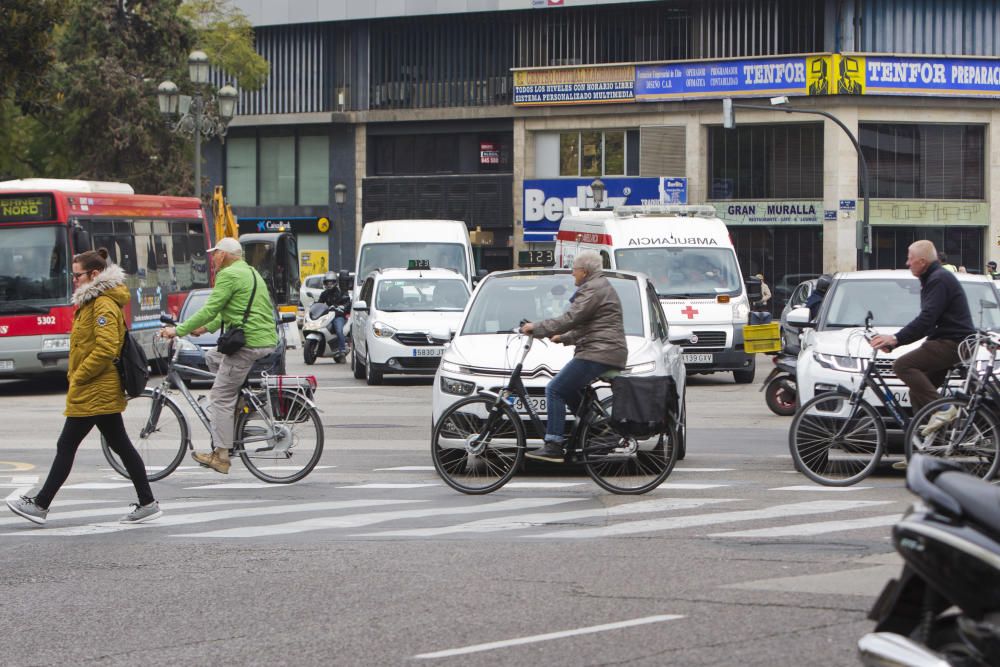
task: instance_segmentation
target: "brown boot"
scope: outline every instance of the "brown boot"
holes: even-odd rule
[[[204,454],[196,452],[192,452],[192,458],[201,465],[212,469],[222,474],[228,474],[231,465],[228,459],[221,459],[214,450],[211,454]]]

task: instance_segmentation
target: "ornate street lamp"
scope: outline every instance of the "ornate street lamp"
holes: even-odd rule
[[[200,50],[195,50],[188,56],[189,76],[196,93],[191,96],[179,94],[178,87],[172,81],[164,81],[158,87],[157,93],[159,110],[175,133],[194,139],[194,196],[201,199],[201,140],[219,137],[223,143],[230,122],[235,114],[239,92],[229,83],[213,93],[209,86],[210,64],[207,54]]]
[[[344,223],[343,214],[343,209],[346,199],[347,187],[343,183],[339,183],[334,186],[334,201],[338,208],[338,220],[337,227],[338,245],[337,249],[338,261],[338,270],[343,270],[343,254],[342,250],[343,228]]]

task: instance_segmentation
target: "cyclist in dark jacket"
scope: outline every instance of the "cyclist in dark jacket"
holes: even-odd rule
[[[316,300],[335,309],[336,313],[329,326],[329,330],[337,336],[338,344],[338,351],[333,358],[339,363],[346,357],[346,341],[344,331],[348,315],[351,309],[351,297],[348,290],[344,287],[347,271],[341,271],[340,280],[332,271],[325,274],[323,282],[324,290]]]

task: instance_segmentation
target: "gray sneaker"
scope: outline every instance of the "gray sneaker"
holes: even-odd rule
[[[162,512],[157,501],[151,503],[146,505],[141,505],[134,503],[130,506],[134,509],[120,519],[120,523],[127,524],[137,524],[142,523],[156,519],[162,516]]]
[[[6,503],[9,509],[16,514],[38,525],[44,525],[47,519],[48,509],[44,509],[37,505],[34,498],[24,496],[14,499],[7,499]]]

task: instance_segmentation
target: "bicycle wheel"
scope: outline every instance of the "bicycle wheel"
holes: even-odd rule
[[[635,438],[623,436],[614,430],[608,418],[611,411],[611,398],[606,398],[601,402],[605,412],[593,416],[582,428],[579,436],[585,468],[592,479],[602,488],[613,493],[634,495],[646,493],[660,485],[670,474],[676,463],[682,434],[677,423],[671,424],[667,431],[648,438]]]
[[[291,483],[302,479],[312,471],[321,458],[324,442],[323,426],[316,409],[295,392],[284,391],[272,394],[273,420],[242,403],[235,429],[238,453],[246,468],[255,476],[263,481],[271,483]]]
[[[995,414],[981,403],[973,415],[969,408],[970,400],[945,397],[925,405],[911,420],[906,432],[904,444],[906,460],[910,459],[914,452],[946,459],[959,466],[966,472],[988,481],[995,475],[1000,464],[1000,424]],[[952,406],[959,408],[954,420],[926,436],[921,435],[920,431],[938,411]]]
[[[789,434],[789,446],[796,468],[816,483],[831,486],[849,486],[867,477],[876,467],[882,455],[886,439],[885,429],[881,419],[873,407],[863,400],[853,407],[848,396],[835,393],[824,393],[815,397],[800,408],[793,419]]]
[[[149,481],[157,481],[163,479],[176,469],[183,459],[188,442],[188,424],[179,407],[171,398],[161,393],[155,401],[153,390],[146,390],[142,395],[128,399],[127,407],[122,415],[126,433],[143,460]],[[101,447],[105,457],[113,469],[126,478],[131,478],[122,462],[109,446],[102,434]]]
[[[454,404],[441,415],[433,429],[431,446],[434,465],[439,476],[452,488],[467,494],[483,494],[492,492],[508,482],[521,464],[525,448],[524,430],[519,417],[510,406],[503,402],[497,403],[495,399],[477,396],[465,399]]]

